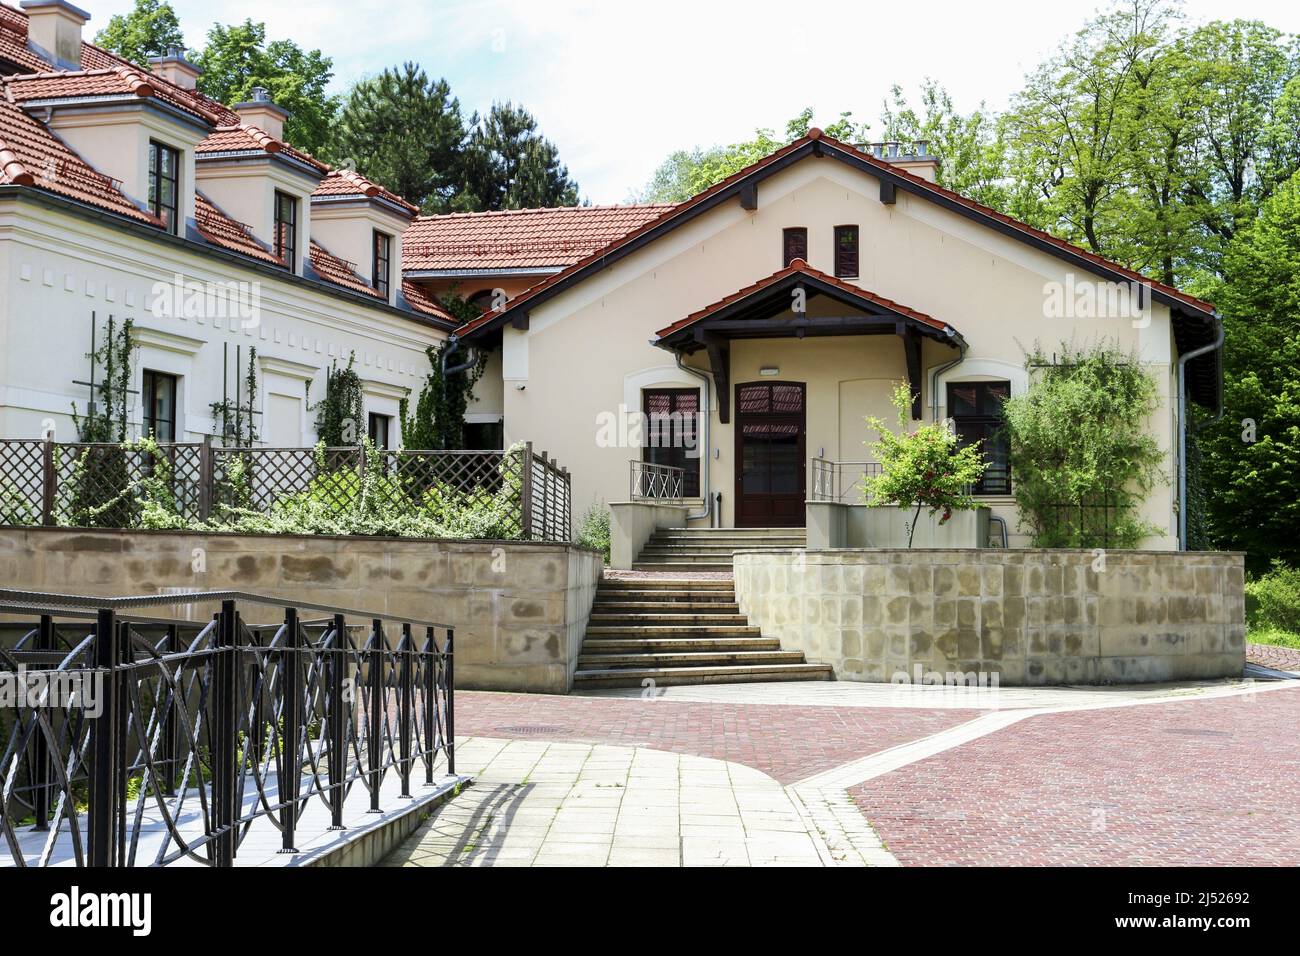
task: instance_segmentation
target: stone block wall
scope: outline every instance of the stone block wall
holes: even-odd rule
[[[888,682],[901,672],[913,677],[918,672],[996,675],[1002,685],[1129,683],[1240,676],[1245,663],[1244,556],[1238,553],[1106,551],[1103,562],[1091,551],[972,549],[968,550],[837,550],[735,554],[736,597],[750,621],[789,650],[802,650],[810,661],[832,664],[839,679]]]
[[[508,541],[464,541],[362,537],[213,534],[181,532],[0,528],[0,588],[111,596],[155,594],[178,590],[243,590],[271,596],[402,615],[449,624],[456,629],[456,679],[460,688],[568,693],[603,562],[598,552],[563,543]]]

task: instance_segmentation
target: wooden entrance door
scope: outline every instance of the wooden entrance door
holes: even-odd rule
[[[802,527],[805,523],[805,471],[806,392],[804,383],[778,382],[737,383],[735,399],[736,527]]]

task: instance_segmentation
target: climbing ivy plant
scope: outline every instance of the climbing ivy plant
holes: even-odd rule
[[[256,347],[250,347],[248,363],[242,388],[237,390],[235,400],[228,398],[210,404],[213,414],[213,428],[223,445],[227,447],[250,448],[259,440],[254,414],[258,384],[256,370]]]
[[[1062,548],[1133,547],[1157,529],[1137,515],[1152,486],[1168,477],[1161,473],[1165,455],[1145,424],[1157,408],[1157,387],[1136,356],[1108,342],[1081,347],[1063,342],[1060,353],[1048,357],[1037,344],[1025,360],[1031,383],[1024,394],[1009,399],[1003,406],[1014,492],[1019,507],[1021,529],[1031,533],[1034,547]]]
[[[129,318],[123,319],[119,327],[111,316],[104,326],[104,344],[86,355],[92,363],[93,398],[84,417],[78,415],[76,404],[72,403],[72,415],[80,442],[93,443],[125,442],[127,436],[129,387],[131,378],[131,358],[136,346],[133,337],[133,321]]]
[[[483,373],[486,362],[486,353],[480,351],[473,366],[450,375],[444,374],[444,359],[448,354],[449,344],[444,342],[426,349],[431,368],[411,415],[408,398],[401,400],[399,409],[403,446],[410,449],[455,449],[464,445],[464,414],[473,397],[473,388]],[[480,315],[479,310],[453,293],[449,293],[440,300],[458,321],[466,322]],[[467,351],[462,347],[450,356],[447,363],[453,366],[464,361]]]
[[[317,414],[316,425],[318,440],[328,447],[339,447],[357,445],[362,437],[365,417],[362,382],[354,367],[356,353],[350,353],[346,367],[340,367],[336,361],[326,373],[325,396],[314,408]]]

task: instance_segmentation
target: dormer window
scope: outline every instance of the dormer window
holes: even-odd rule
[[[372,280],[373,286],[383,298],[388,298],[390,284],[391,236],[378,230],[373,230]]]
[[[274,223],[274,254],[284,260],[291,271],[296,269],[298,201],[295,197],[277,190],[275,194]]]
[[[179,216],[178,212],[180,164],[179,150],[151,139],[149,146],[148,199],[149,211],[162,220],[167,231],[172,234],[178,234]]]

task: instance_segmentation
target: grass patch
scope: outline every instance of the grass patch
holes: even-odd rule
[[[1273,627],[1250,628],[1247,633],[1247,639],[1250,643],[1274,645],[1292,648],[1300,649],[1300,634]]]

